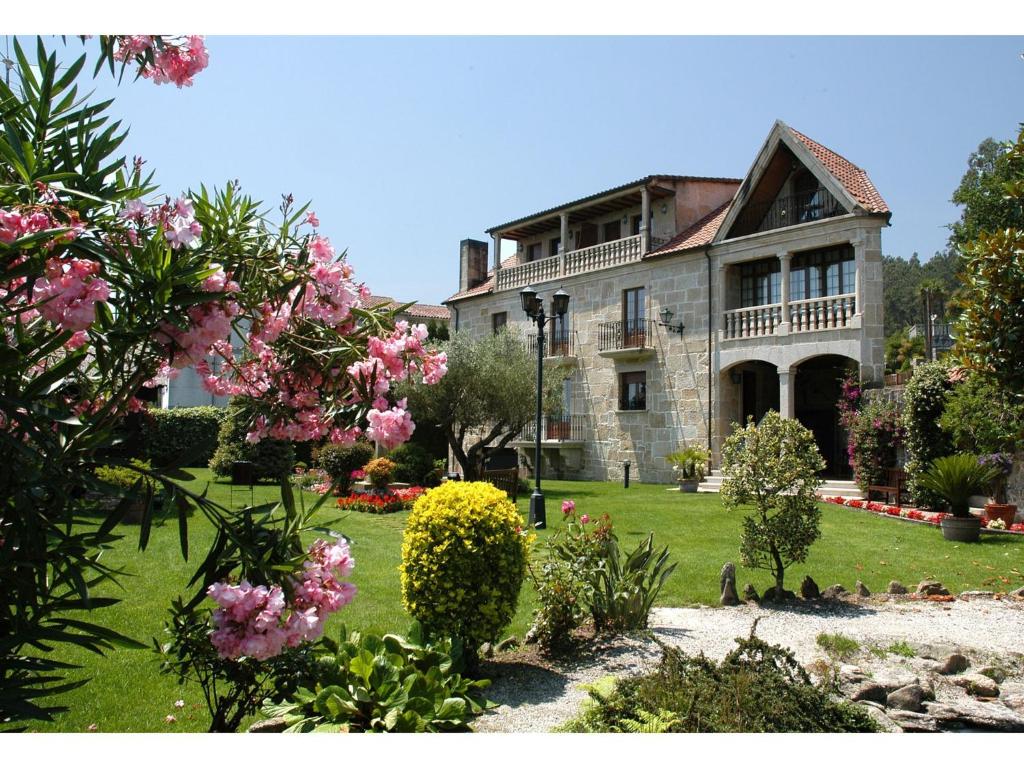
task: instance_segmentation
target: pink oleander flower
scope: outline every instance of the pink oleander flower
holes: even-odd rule
[[[575,511],[575,502],[572,500],[563,500],[561,507],[563,514],[568,515]]]
[[[409,440],[415,428],[415,424],[412,420],[411,415],[405,409],[407,400],[403,399],[394,407],[388,410],[371,409],[366,416],[369,426],[366,431],[367,436],[373,441],[377,442],[388,451]]]
[[[319,227],[320,223],[314,211],[310,211],[306,213],[305,221],[313,227]]]
[[[590,518],[587,514],[583,514],[580,518],[580,522],[585,525],[589,523],[590,522]]]

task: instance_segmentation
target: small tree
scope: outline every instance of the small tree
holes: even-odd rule
[[[503,331],[476,338],[465,332],[454,332],[450,340],[440,346],[447,355],[448,373],[437,386],[424,386],[411,382],[400,394],[407,395],[410,407],[422,420],[439,425],[467,481],[481,478],[485,448],[502,448],[519,435],[526,424],[534,419],[536,403],[536,361],[516,333]],[[555,368],[545,368],[545,411],[555,406],[562,379]]]
[[[775,580],[775,599],[782,599],[785,568],[805,560],[810,546],[818,539],[820,514],[815,497],[818,475],[825,465],[810,431],[795,420],[783,419],[776,411],[769,411],[758,426],[749,421],[746,427],[735,426],[733,434],[726,440],[723,450],[723,474],[727,476],[722,485],[721,496],[729,510],[752,506],[752,513],[744,518],[740,552],[744,566],[770,570]]]

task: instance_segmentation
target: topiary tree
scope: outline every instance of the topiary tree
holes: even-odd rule
[[[198,406],[153,410],[145,413],[142,423],[142,440],[144,456],[156,466],[174,466],[199,467],[208,465],[217,447],[220,428],[226,413],[225,409],[212,406]]]
[[[820,537],[819,523],[820,515],[815,494],[819,482],[818,474],[825,466],[811,431],[792,419],[783,419],[776,411],[769,411],[758,426],[751,421],[744,427],[736,426],[723,447],[723,473],[726,477],[722,484],[721,496],[728,509],[753,508],[744,519],[740,550],[744,566],[770,570],[775,580],[774,599],[781,599],[784,594],[784,573],[788,565],[805,561],[810,546]]]
[[[919,482],[919,478],[934,459],[952,453],[949,434],[942,428],[940,419],[945,406],[946,396],[952,386],[949,363],[937,361],[919,366],[905,389],[902,416],[905,434],[904,443],[907,454],[907,461],[904,468],[908,478],[907,486],[909,494],[917,505],[935,508],[943,501]]]
[[[401,580],[403,605],[412,616],[421,622],[428,633],[436,637],[451,636],[463,641],[469,667],[475,666],[477,650],[482,642],[494,641],[515,615],[520,589],[526,573],[528,545],[518,510],[504,492],[485,482],[449,482],[427,492],[417,500],[407,520],[402,547]]]
[[[210,468],[217,476],[230,476],[232,472],[232,463],[240,461],[252,462],[256,467],[255,471],[258,479],[278,480],[291,472],[295,462],[295,455],[292,445],[286,441],[270,439],[264,439],[254,443],[246,439],[249,431],[248,420],[240,407],[233,400],[229,405],[218,435],[218,446],[210,462]]]

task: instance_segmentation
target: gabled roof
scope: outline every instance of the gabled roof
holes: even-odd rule
[[[865,171],[840,155],[777,120],[738,190],[714,238],[714,242],[724,240],[758,184],[765,169],[781,144],[789,149],[804,166],[816,176],[824,187],[851,212],[859,210],[863,213],[890,216],[891,212]]]
[[[415,303],[405,309],[402,313],[415,317],[438,319],[447,319],[451,316],[448,307],[437,305]],[[391,309],[403,305],[405,302],[399,302],[391,297],[371,295],[366,301],[365,305],[372,308],[380,308]]]
[[[675,253],[705,246],[712,242],[731,205],[731,201],[723,204],[699,220],[662,246],[646,255],[645,258],[651,258]]]

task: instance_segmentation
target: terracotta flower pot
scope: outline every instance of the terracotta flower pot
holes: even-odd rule
[[[979,518],[973,517],[964,517],[948,516],[943,518],[940,524],[944,539],[959,542],[975,542],[979,540],[980,536],[981,522]]]
[[[985,506],[985,517],[990,520],[996,519],[1000,519],[1004,522],[1007,530],[1014,524],[1017,511],[1017,506],[1012,504],[1007,504],[987,503]]]

